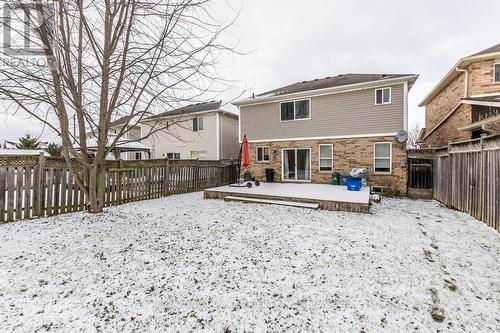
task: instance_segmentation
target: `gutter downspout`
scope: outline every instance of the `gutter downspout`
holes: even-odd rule
[[[216,153],[216,159],[219,160],[221,159],[221,152],[220,147],[221,143],[221,139],[220,120],[220,114],[218,111],[216,114],[216,146],[217,144]]]

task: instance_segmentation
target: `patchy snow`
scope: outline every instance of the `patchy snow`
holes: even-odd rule
[[[297,183],[273,183],[261,182],[259,186],[253,185],[251,189],[245,186],[239,187],[233,187],[227,185],[208,189],[209,191],[216,192],[220,192],[240,194],[246,194],[263,195],[287,198],[297,198],[343,202],[356,203],[362,203],[369,204],[370,191],[368,187],[362,187],[360,191],[349,191],[346,186],[341,186],[325,184]]]
[[[111,207],[105,214],[94,216],[84,213],[68,214],[39,220],[0,225],[0,330],[17,332],[45,330],[74,331],[222,331],[225,327],[233,331],[388,331],[466,331],[499,332],[500,325],[500,238],[498,233],[467,215],[443,208],[435,202],[400,199],[387,199],[372,208],[371,215],[230,202],[202,199],[202,192]]]

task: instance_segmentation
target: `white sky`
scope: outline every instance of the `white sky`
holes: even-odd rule
[[[500,0],[427,0],[411,1],[391,0],[365,1],[311,0],[215,0],[214,8],[217,17],[229,20],[234,14],[228,6],[241,10],[236,23],[224,39],[231,43],[238,43],[238,49],[249,53],[242,56],[230,56],[223,60],[225,67],[223,71],[224,76],[238,81],[232,89],[221,96],[225,102],[238,97],[243,89],[248,89],[247,96],[299,81],[307,80],[345,73],[415,73],[421,75],[409,95],[409,115],[410,125],[417,122],[424,124],[424,110],[416,106],[459,59],[500,42]],[[40,135],[42,126],[20,115],[12,116],[0,110],[0,139],[16,139],[28,131],[35,135]],[[42,135],[42,139],[55,139],[46,132]]]

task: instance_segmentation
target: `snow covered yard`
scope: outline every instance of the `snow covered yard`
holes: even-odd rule
[[[372,215],[310,210],[295,208],[226,202],[219,200],[203,200],[201,192],[108,208],[106,214],[94,216],[84,213],[68,214],[40,220],[0,225],[0,331],[157,331],[258,331],[373,331],[389,330],[500,331],[500,238],[498,233],[467,215],[443,208],[435,202],[400,199],[387,199],[372,208]]]

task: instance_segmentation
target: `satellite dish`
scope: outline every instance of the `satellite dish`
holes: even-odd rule
[[[395,137],[398,142],[403,143],[408,139],[408,133],[404,130],[402,130],[398,132]]]

